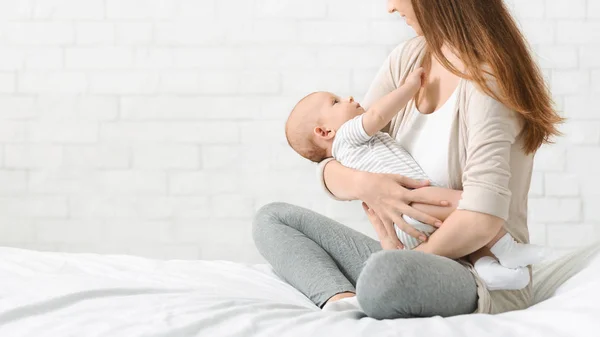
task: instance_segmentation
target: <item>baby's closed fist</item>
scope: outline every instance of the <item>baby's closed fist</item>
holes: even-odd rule
[[[406,79],[405,82],[406,85],[409,85],[415,89],[417,89],[424,85],[425,81],[425,73],[423,68],[419,67],[409,74]]]

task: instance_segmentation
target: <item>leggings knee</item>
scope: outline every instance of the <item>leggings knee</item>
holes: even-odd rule
[[[253,219],[252,226],[252,231],[253,239],[257,247],[267,240],[270,236],[269,234],[280,222],[283,212],[293,205],[281,202],[274,202],[262,206],[256,213]]]
[[[407,318],[412,316],[408,305],[403,305],[408,299],[406,293],[415,289],[408,283],[415,281],[410,278],[410,271],[413,267],[407,262],[402,253],[395,251],[380,251],[372,255],[367,261],[357,281],[357,298],[362,309],[368,316],[377,319]]]

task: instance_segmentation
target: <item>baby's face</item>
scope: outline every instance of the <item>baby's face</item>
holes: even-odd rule
[[[330,129],[336,131],[341,127],[341,125],[355,117],[365,112],[364,108],[361,107],[359,103],[354,101],[352,97],[345,98],[343,99],[336,95],[328,92],[318,93],[320,102],[319,104],[321,107],[319,112],[320,114],[320,127]]]

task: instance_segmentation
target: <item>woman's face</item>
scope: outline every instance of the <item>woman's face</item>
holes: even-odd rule
[[[412,4],[412,0],[388,0],[387,5],[389,13],[397,12],[401,17],[405,18],[407,24],[413,28],[418,35],[422,35],[422,31],[415,14]]]

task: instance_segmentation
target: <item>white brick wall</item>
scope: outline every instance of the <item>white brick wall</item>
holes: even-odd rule
[[[290,108],[303,94],[320,89],[361,97],[389,50],[414,34],[398,17],[386,13],[385,1],[317,0],[0,0],[0,241],[0,245],[79,252],[126,253],[166,258],[205,258],[255,262],[261,260],[251,241],[251,218],[256,209],[269,201],[286,201],[314,209],[373,236],[358,203],[341,203],[326,199],[314,179],[314,166],[295,155],[286,145],[282,126]],[[595,99],[600,90],[600,2],[596,0],[511,0],[510,4],[533,47],[554,94],[557,105],[569,120],[562,128],[566,136],[539,151],[529,196],[531,240],[565,250],[600,237],[600,112]]]

